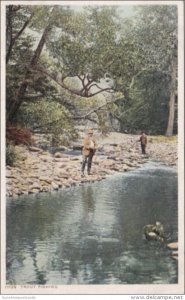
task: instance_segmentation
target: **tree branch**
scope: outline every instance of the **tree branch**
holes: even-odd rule
[[[15,44],[15,42],[25,29],[27,27],[34,15],[34,13],[32,13],[28,19],[23,25],[24,26],[20,29],[19,33],[18,31],[17,34],[13,37],[13,41]]]
[[[86,97],[89,98],[94,96],[105,91],[110,93],[114,93],[114,91],[110,88],[106,88],[102,89],[92,94],[87,95]]]
[[[60,86],[68,91],[73,94],[81,96],[81,95],[80,91],[74,89],[70,89],[69,87],[65,85],[64,81],[62,81],[62,82],[57,79],[56,76],[55,76],[51,74],[40,66],[39,65],[35,65],[31,67],[33,68],[33,69],[40,72],[50,78],[54,81]]]
[[[69,87],[62,81],[62,82],[57,79],[56,76],[52,75],[53,74],[47,73],[49,72],[41,67],[42,66],[36,65],[32,65],[32,67],[33,69],[38,71],[52,79],[54,81],[60,86],[72,94],[74,94],[78,96],[89,98],[94,96],[105,91],[113,93],[113,91],[111,92],[112,89],[110,88],[105,88],[98,91],[94,93],[90,94],[84,94],[82,90],[73,89]]]
[[[89,92],[88,87],[88,86],[94,81],[89,78],[89,74],[87,74],[86,78],[88,82],[87,83],[85,86],[85,76],[84,74],[83,87],[81,90],[81,93],[85,95],[83,96],[87,96],[88,94],[88,90]]]
[[[141,73],[145,71],[148,69],[142,69],[142,70],[137,73],[137,74],[133,76],[129,87],[130,90],[133,86],[135,82],[135,78],[137,77],[141,74],[143,74]]]
[[[87,119],[92,113],[95,113],[102,108],[110,104],[112,104],[120,100],[121,99],[123,98],[118,98],[112,101],[109,101],[103,104],[102,104],[96,108],[92,110],[86,114],[80,117],[83,119]]]
[[[130,90],[133,86],[135,82],[135,79],[141,74],[146,71],[155,71],[155,70],[159,71],[158,69],[156,68],[147,68],[149,69],[146,68],[141,70],[139,72],[133,76],[129,87]],[[160,72],[164,74],[168,74],[168,72],[161,70],[160,69]]]
[[[13,17],[12,12],[14,12],[14,13],[20,9],[22,7],[18,6],[17,8],[13,10],[13,7],[11,7],[10,6],[9,11],[8,21],[7,32],[9,27],[10,37],[10,43],[7,51],[6,60],[6,64],[7,64],[9,60],[11,55],[12,49],[16,41],[26,28],[30,22],[32,18],[34,15],[34,13],[31,14],[27,21],[23,24],[22,28],[18,31],[16,35],[13,38],[12,29],[12,19]]]
[[[84,118],[83,116],[75,116],[74,115],[73,120],[81,120],[85,119],[90,121],[96,124],[99,123],[97,121],[89,117],[88,116]]]

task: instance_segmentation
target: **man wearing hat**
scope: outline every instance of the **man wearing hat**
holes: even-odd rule
[[[84,177],[84,172],[86,164],[87,164],[87,172],[89,176],[90,174],[91,167],[92,163],[92,160],[97,148],[97,144],[95,139],[93,137],[93,129],[89,129],[85,138],[84,138],[82,151],[83,157],[82,165],[81,170],[81,176]]]
[[[141,142],[141,147],[142,155],[145,155],[146,153],[147,138],[146,134],[143,132],[142,133],[139,139],[140,144]]]

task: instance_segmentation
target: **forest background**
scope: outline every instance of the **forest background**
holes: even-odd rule
[[[19,143],[30,144],[32,134],[37,133],[49,135],[52,146],[66,145],[78,138],[78,125],[95,128],[104,134],[114,131],[134,134],[144,130],[147,134],[172,136],[177,133],[177,103],[178,99],[177,84],[178,23],[177,5],[139,5],[135,6],[99,5],[82,6],[56,5],[6,5],[6,135],[7,151],[11,152],[14,145]]]

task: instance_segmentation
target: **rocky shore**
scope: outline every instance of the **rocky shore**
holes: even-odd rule
[[[98,150],[93,160],[92,171],[92,175],[86,175],[83,179],[80,174],[82,155],[73,154],[69,154],[68,151],[61,151],[54,154],[43,150],[36,145],[31,147],[21,146],[16,146],[17,159],[13,167],[7,166],[6,169],[6,195],[9,197],[15,197],[24,194],[31,194],[67,188],[76,185],[81,185],[87,182],[92,182],[102,180],[109,176],[119,172],[128,172],[140,166],[150,160],[155,160],[160,161],[167,165],[177,168],[177,144],[164,142],[154,143],[150,137],[147,149],[147,154],[144,158],[141,154],[140,145],[138,142],[138,136],[116,133],[111,133],[106,137],[97,136],[98,144]]]

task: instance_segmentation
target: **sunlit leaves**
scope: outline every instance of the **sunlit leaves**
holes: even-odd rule
[[[22,113],[22,119],[21,117],[22,122],[29,126],[33,130],[38,130],[43,133],[52,133],[56,135],[65,135],[69,138],[75,138],[77,134],[74,129],[73,123],[71,119],[71,115],[67,109],[61,104],[53,101],[43,101],[36,102],[27,104],[21,109],[20,114]]]

